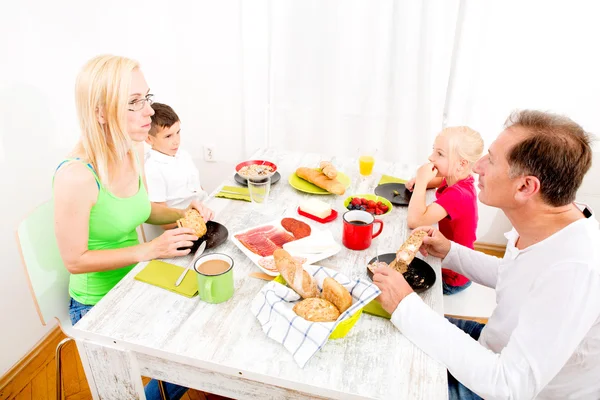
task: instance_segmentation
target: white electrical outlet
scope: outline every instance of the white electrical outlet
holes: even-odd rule
[[[212,145],[205,145],[204,148],[204,160],[209,162],[213,162],[216,160],[215,157],[215,147]]]

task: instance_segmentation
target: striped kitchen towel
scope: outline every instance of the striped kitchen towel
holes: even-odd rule
[[[343,285],[352,294],[353,304],[334,322],[312,322],[304,319],[295,314],[292,307],[302,298],[290,288],[274,281],[267,283],[255,297],[251,305],[252,312],[257,318],[267,336],[280,343],[290,352],[297,363],[302,368],[308,361],[327,341],[330,335],[341,322],[345,321],[361,310],[367,304],[381,293],[374,284],[363,279],[350,279],[337,271],[314,265],[308,265],[303,268],[316,279],[319,289],[322,290],[323,280],[327,277],[332,277]]]

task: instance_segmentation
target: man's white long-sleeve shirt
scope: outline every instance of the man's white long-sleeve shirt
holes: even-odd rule
[[[594,216],[574,222],[548,238],[523,250],[514,247],[519,234],[514,230],[506,234],[508,239],[507,250],[503,259],[486,255],[453,243],[442,265],[466,276],[476,282],[496,289],[497,306],[477,341],[433,311],[414,293],[402,300],[392,316],[392,322],[410,340],[431,356],[445,364],[455,378],[485,399],[600,399],[600,229]]]

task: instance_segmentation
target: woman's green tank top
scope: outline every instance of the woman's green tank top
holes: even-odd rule
[[[99,193],[96,203],[91,209],[89,223],[88,250],[118,249],[139,244],[136,228],[150,217],[151,206],[146,189],[140,175],[138,192],[133,196],[126,198],[116,197],[103,186],[91,164],[86,164],[94,175],[99,189]],[[136,264],[108,271],[74,274],[70,275],[69,292],[71,297],[82,304],[94,305],[110,291]],[[68,159],[62,162],[57,169],[65,163],[76,159]]]

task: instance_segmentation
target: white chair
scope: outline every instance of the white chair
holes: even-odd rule
[[[443,296],[444,306],[444,314],[448,316],[470,319],[474,318],[479,319],[489,319],[496,306],[496,297],[495,290],[472,282],[472,284],[465,290],[456,294]]]
[[[47,201],[34,210],[30,215],[19,224],[17,232],[17,241],[21,253],[33,300],[39,315],[42,325],[46,326],[48,322],[55,318],[58,322],[61,329],[67,337],[57,345],[55,356],[56,364],[56,400],[62,400],[61,350],[65,344],[74,339],[78,331],[72,327],[69,314],[69,306],[70,298],[68,287],[70,274],[65,267],[59,252],[54,231],[54,205],[52,201]],[[159,386],[163,399],[165,399],[163,382],[159,380]]]

